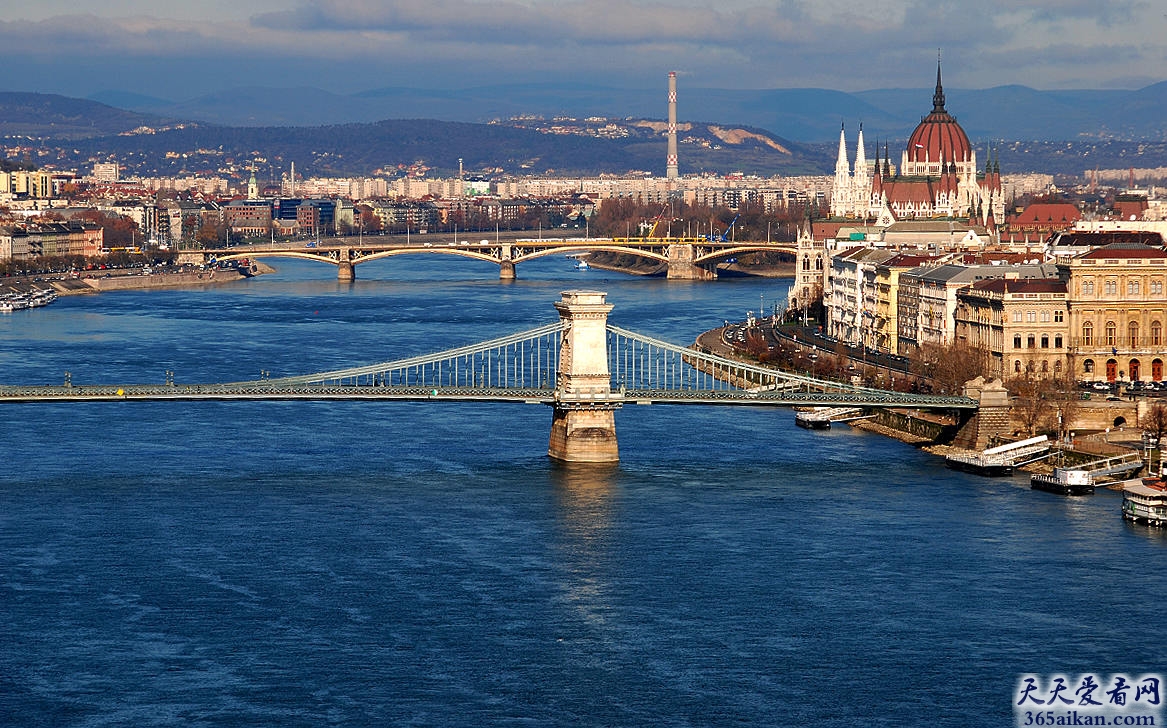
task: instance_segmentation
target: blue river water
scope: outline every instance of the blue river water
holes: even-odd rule
[[[788,409],[631,406],[616,413],[622,462],[610,468],[560,467],[545,457],[551,412],[540,405],[320,402],[116,403],[3,406],[0,421],[0,725],[107,726],[377,725],[440,726],[798,726],[1009,725],[1019,674],[1141,674],[1160,671],[1167,536],[1123,522],[1114,492],[1072,499],[1031,491],[1023,479],[985,479],[946,470],[940,460],[895,441],[843,427],[824,432],[798,430]],[[674,282],[571,269],[564,259],[524,263],[514,283],[499,283],[494,267],[423,256],[358,266],[355,285],[337,284],[332,267],[272,260],[279,272],[225,287],[64,297],[49,307],[0,317],[0,381],[6,383],[121,382],[211,382],[311,372],[441,350],[552,322],[560,290],[584,287],[608,291],[615,324],[686,345],[702,331],[784,298],[787,281]]]

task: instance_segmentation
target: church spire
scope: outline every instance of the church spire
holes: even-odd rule
[[[945,96],[942,88],[940,52],[938,48],[937,72],[935,93],[933,99],[934,106],[933,113],[941,112],[945,112]]]

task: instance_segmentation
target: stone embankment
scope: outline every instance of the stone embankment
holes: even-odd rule
[[[6,279],[0,282],[0,293],[16,292],[25,293],[34,290],[51,288],[61,295],[79,295],[118,290],[141,290],[215,285],[234,282],[250,277],[233,268],[200,270],[192,269],[171,270],[163,268],[144,275],[140,269],[113,269],[98,271],[87,271],[78,278],[47,279],[42,277],[19,277]],[[252,265],[252,276],[274,272],[274,268],[255,261]]]

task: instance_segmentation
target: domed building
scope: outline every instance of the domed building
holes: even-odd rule
[[[877,148],[874,164],[869,166],[866,160],[862,130],[860,126],[855,167],[851,172],[846,150],[845,130],[841,131],[838,157],[831,201],[832,217],[872,221],[881,226],[912,219],[960,218],[992,228],[1005,217],[998,163],[987,162],[983,171],[978,171],[977,154],[957,120],[946,111],[939,62],[932,108],[911,134],[898,166],[893,168],[886,144],[881,157]]]

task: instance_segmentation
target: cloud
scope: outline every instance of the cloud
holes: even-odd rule
[[[936,47],[944,48],[946,86],[976,88],[1018,83],[1042,89],[1156,82],[1167,77],[1167,54],[1160,40],[1167,32],[1167,18],[1144,0],[987,0],[982,4],[958,0],[790,0],[442,0],[304,0],[290,9],[275,0],[240,0],[235,14],[179,19],[163,0],[154,0],[151,15],[113,16],[109,11],[0,23],[0,55],[9,87],[25,80],[72,91],[88,84],[91,91],[125,84],[105,69],[132,70],[135,83],[153,85],[146,92],[174,97],[216,87],[262,84],[276,86],[316,85],[344,92],[390,85],[453,87],[526,81],[654,88],[668,69],[682,71],[687,84],[731,88],[824,87],[850,91],[886,87],[928,87],[933,77]],[[195,13],[187,3],[181,13]]]
[[[251,20],[253,27],[290,31],[404,32],[422,39],[445,40],[459,39],[485,45],[514,43],[551,47],[565,42],[597,44],[683,43],[729,43],[766,38],[775,42],[796,37],[801,13],[790,3],[722,10],[704,7],[622,2],[618,0],[576,0],[558,3],[478,2],[471,0],[396,0],[386,3],[367,0],[315,0],[292,10],[260,14]]]

